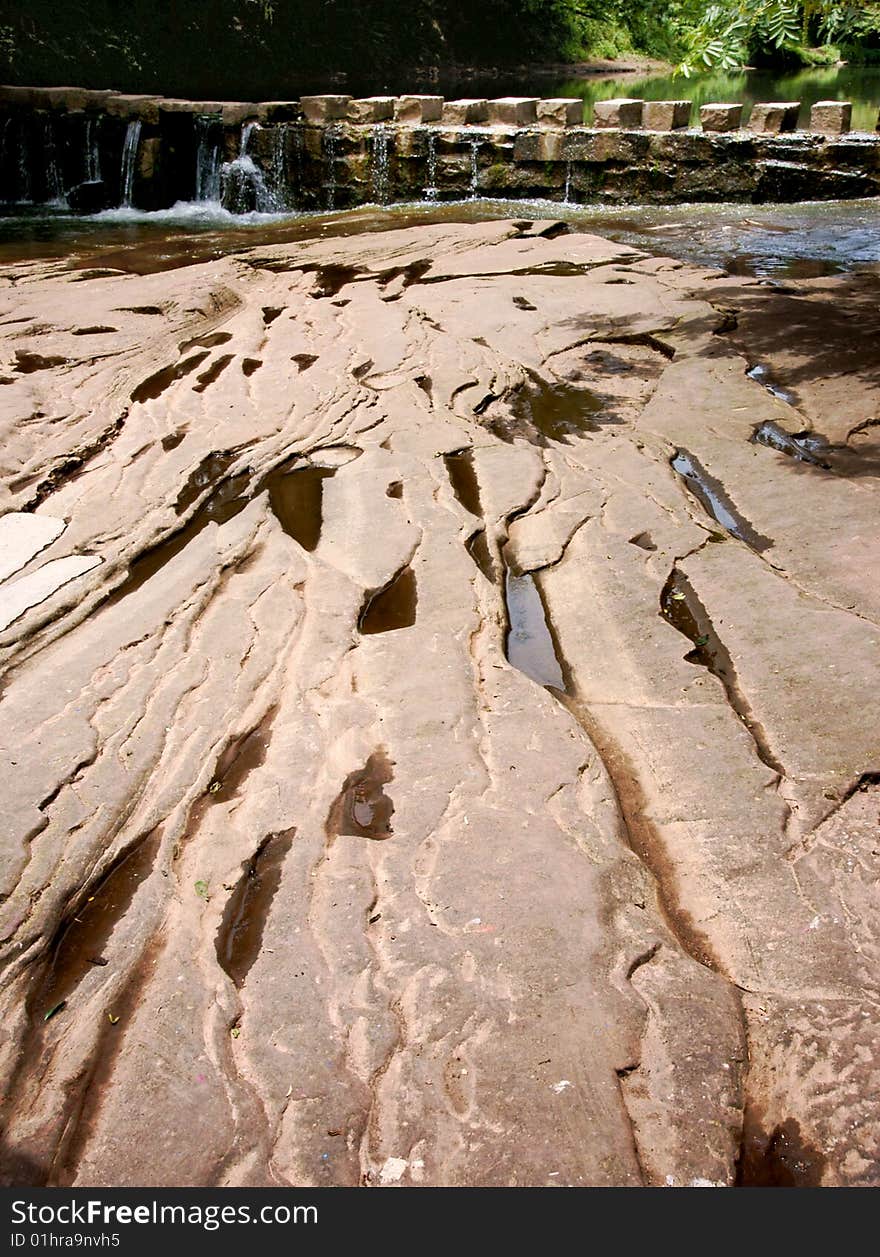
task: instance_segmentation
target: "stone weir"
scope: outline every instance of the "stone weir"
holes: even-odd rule
[[[490,197],[585,203],[776,202],[873,196],[880,192],[880,134],[850,132],[851,107],[843,102],[819,102],[810,111],[809,130],[798,130],[801,109],[797,101],[754,104],[745,127],[742,104],[703,104],[694,127],[691,102],[625,99],[596,102],[587,126],[583,100],[523,98],[445,100],[440,96],[352,97],[338,94],[262,103],[193,101],[66,88],[0,88],[0,203],[64,203],[84,213],[120,206],[156,211],[183,202],[219,203],[234,213],[332,209],[398,201],[449,201]]]

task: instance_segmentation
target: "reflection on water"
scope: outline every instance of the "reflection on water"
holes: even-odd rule
[[[853,129],[873,132],[877,124],[880,107],[880,69],[844,66],[786,72],[765,70],[751,70],[734,73],[715,72],[688,79],[670,76],[621,76],[598,79],[594,77],[571,79],[554,85],[553,95],[582,97],[587,103],[622,96],[650,99],[689,99],[696,105],[715,101],[743,102],[749,107],[756,101],[801,101],[800,126],[808,127],[810,106],[818,100],[847,100],[853,103]]]

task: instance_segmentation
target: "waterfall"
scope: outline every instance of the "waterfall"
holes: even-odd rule
[[[380,123],[373,127],[371,164],[372,198],[375,203],[382,205],[386,203],[388,199],[389,170],[388,166],[389,138],[388,127]]]
[[[198,138],[196,161],[196,177],[195,198],[197,202],[217,203],[220,199],[221,185],[221,173],[220,130],[215,121],[209,117],[201,116],[196,119],[196,127]]]
[[[288,180],[287,175],[287,124],[277,124],[274,128],[272,134],[272,147],[270,173],[271,179],[271,193],[274,203],[274,208],[279,211],[288,208],[287,193]]]
[[[478,165],[478,155],[480,144],[480,138],[475,138],[470,141],[471,161],[471,179],[469,192],[471,201],[477,199],[479,166]]]
[[[86,121],[85,132],[85,181],[90,182],[97,182],[101,180],[100,146],[100,139],[99,135],[101,122],[100,116],[96,118],[90,118]]]
[[[121,171],[121,205],[127,208],[132,206],[133,190],[136,161],[140,138],[142,124],[140,119],[132,119],[128,124],[123,147]]]
[[[18,169],[18,195],[15,199],[22,203],[31,203],[31,192],[30,169],[26,127],[23,118],[19,124],[17,163]]]
[[[257,122],[249,122],[242,126],[239,154],[235,160],[223,164],[220,170],[220,198],[224,208],[235,214],[278,212],[284,207],[275,190],[268,187],[265,175],[247,151],[251,136],[255,130],[261,130]]]
[[[566,164],[565,183],[564,196],[564,201],[567,205],[571,200],[571,185],[572,165],[571,161],[567,161]]]
[[[331,211],[335,209],[336,187],[336,164],[338,147],[337,142],[337,133],[335,127],[331,126],[324,129],[323,138],[323,145],[325,161],[327,168],[326,189],[327,195],[327,208]]]
[[[46,200],[50,203],[57,203],[64,200],[64,190],[58,168],[53,121],[50,117],[44,120],[44,129],[45,177],[45,184]]]
[[[437,158],[437,139],[436,132],[429,131],[427,141],[427,185],[424,190],[425,200],[434,201],[438,196],[438,190],[436,184]]]

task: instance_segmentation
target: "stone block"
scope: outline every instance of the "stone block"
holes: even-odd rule
[[[640,99],[620,98],[594,102],[593,109],[594,127],[602,129],[636,129],[642,127],[644,101]]]
[[[396,98],[392,96],[375,96],[366,98],[362,98],[351,101],[348,111],[348,117],[351,122],[359,124],[367,124],[388,121],[393,117]]]
[[[482,99],[463,98],[444,102],[441,119],[443,124],[454,126],[485,123],[488,118],[488,100]]]
[[[346,119],[352,99],[351,95],[320,95],[302,97],[300,103],[306,122],[317,124]]]
[[[689,127],[692,105],[689,100],[670,101],[646,100],[644,104],[642,123],[645,129],[655,131],[669,131]]]
[[[488,120],[490,125],[521,127],[534,124],[537,119],[537,110],[538,98],[505,97],[493,99],[488,102]]]
[[[442,114],[444,98],[440,96],[416,95],[396,97],[394,108],[394,119],[401,123],[421,124],[440,121]]]
[[[748,125],[750,131],[762,134],[775,134],[797,130],[800,102],[761,102],[753,105]]]
[[[743,105],[738,103],[708,103],[700,106],[700,121],[703,130],[709,132],[725,132],[739,130],[742,125]]]
[[[517,135],[514,142],[513,162],[562,162],[563,134],[558,130],[548,129],[541,131],[528,131]]]
[[[227,126],[237,126],[249,121],[263,121],[265,116],[263,105],[253,102],[223,102],[221,112],[223,124]]]
[[[580,98],[550,98],[538,100],[536,108],[538,125],[548,127],[564,127],[582,125],[584,114],[584,101]]]
[[[839,135],[850,132],[852,122],[852,106],[850,102],[830,101],[821,101],[813,104],[811,108],[810,121],[810,130],[817,133]]]
[[[299,100],[290,101],[275,101],[265,102],[263,106],[266,122],[281,123],[297,120],[302,114]]]
[[[108,98],[105,108],[108,115],[125,119],[138,118],[150,124],[158,123],[161,98],[142,95],[117,94]]]

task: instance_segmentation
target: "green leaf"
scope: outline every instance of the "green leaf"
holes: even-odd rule
[[[44,1016],[43,1020],[46,1022],[52,1018],[57,1014],[66,1008],[67,1000],[62,1000],[47,1011]]]
[[[208,883],[203,880],[199,880],[194,883],[195,892],[198,896],[204,899],[208,899]]]

